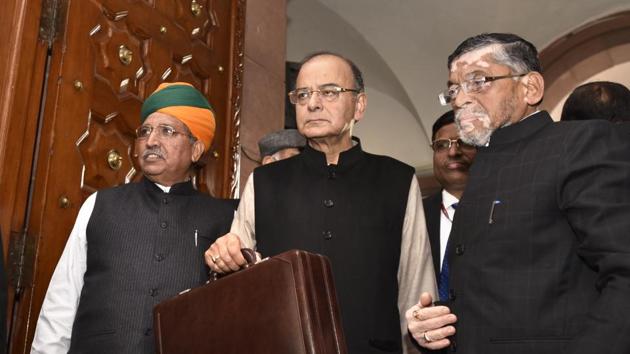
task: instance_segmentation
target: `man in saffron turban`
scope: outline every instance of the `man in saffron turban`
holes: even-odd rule
[[[187,289],[204,283],[207,271],[202,254],[216,238],[229,230],[234,210],[232,201],[215,199],[196,190],[191,181],[193,166],[210,147],[215,131],[215,120],[212,108],[204,96],[188,83],[164,83],[142,105],[141,124],[136,130],[135,155],[143,175],[142,181],[99,191],[91,195],[82,206],[63,253],[53,275],[40,314],[31,353],[155,353],[152,312],[154,305]]]

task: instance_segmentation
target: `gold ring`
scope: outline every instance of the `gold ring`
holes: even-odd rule
[[[420,316],[420,309],[417,309],[412,312],[412,316],[418,321],[422,321],[423,320]]]
[[[215,262],[215,265],[220,258],[220,256],[217,256],[211,255],[211,258],[214,264]]]
[[[423,334],[423,337],[426,342],[431,342],[434,340],[428,336],[426,330]]]

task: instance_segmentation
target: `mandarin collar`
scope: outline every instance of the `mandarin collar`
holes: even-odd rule
[[[337,171],[343,171],[350,168],[362,160],[365,155],[361,147],[360,139],[352,136],[352,141],[356,143],[349,149],[340,153],[338,163],[329,165],[327,164],[326,155],[322,152],[314,149],[307,143],[301,154],[309,167],[319,169],[323,169],[329,166],[335,166]]]
[[[492,135],[490,140],[489,147],[496,145],[513,143],[527,138],[535,134],[540,130],[548,125],[553,123],[551,116],[545,111],[540,111],[516,123],[496,130]]]
[[[141,182],[145,185],[146,190],[152,193],[162,194],[183,195],[191,195],[197,193],[191,181],[190,180],[172,185],[168,193],[165,192],[156,185],[156,184],[145,177],[143,177]]]

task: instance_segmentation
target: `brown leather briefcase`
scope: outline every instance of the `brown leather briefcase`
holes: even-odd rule
[[[228,354],[345,354],[347,351],[342,329],[330,263],[326,257],[297,250],[292,250],[270,258],[250,267],[181,294],[157,305],[154,309],[154,325],[157,352],[161,354],[185,354],[205,353]]]

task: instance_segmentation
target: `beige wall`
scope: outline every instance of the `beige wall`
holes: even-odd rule
[[[432,151],[428,148],[430,129],[435,119],[448,109],[437,104],[437,93],[444,87],[446,79],[446,58],[461,41],[471,35],[495,31],[516,33],[533,42],[540,50],[579,27],[607,15],[630,9],[628,0],[555,0],[506,1],[484,0],[472,1],[458,0],[446,2],[408,0],[385,1],[381,0],[289,0],[287,10],[288,17],[287,38],[287,59],[296,61],[309,52],[325,49],[339,52],[353,59],[365,73],[368,97],[368,108],[364,120],[357,125],[356,132],[369,152],[393,156],[415,167],[422,174],[431,173]]]
[[[260,158],[257,143],[260,138],[269,132],[284,128],[285,58],[286,32],[286,0],[248,0],[246,12],[243,84],[243,93],[241,111],[240,141],[241,145],[240,162],[240,190],[253,169],[259,165]]]

